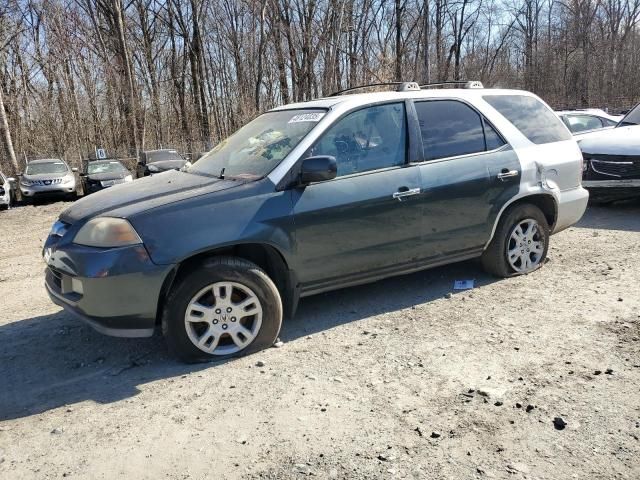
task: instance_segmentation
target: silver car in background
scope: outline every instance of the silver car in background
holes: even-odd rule
[[[76,168],[70,168],[67,163],[59,159],[42,159],[40,160],[33,160],[29,162],[25,171],[21,176],[19,184],[23,200],[34,200],[39,197],[64,197],[68,199],[76,199],[76,181],[75,176]]]
[[[6,209],[11,208],[15,201],[15,178],[7,177],[0,171],[0,209]]]

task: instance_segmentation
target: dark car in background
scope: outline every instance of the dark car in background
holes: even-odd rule
[[[176,150],[168,149],[155,150],[145,151],[141,153],[136,169],[136,178],[139,178],[170,170],[179,170],[189,163],[189,162],[180,155]]]
[[[82,172],[80,174],[83,194],[87,195],[112,186],[118,184],[125,183],[133,181],[133,177],[127,168],[117,159],[106,159],[86,162]]]
[[[598,135],[579,140],[579,145],[583,153],[583,184],[590,192],[592,199],[601,202],[607,202],[632,198],[640,196],[640,103],[626,115],[614,129],[607,130]]]

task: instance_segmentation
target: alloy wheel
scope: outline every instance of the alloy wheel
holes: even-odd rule
[[[536,268],[540,263],[543,257],[545,247],[544,240],[544,235],[537,221],[531,218],[527,218],[518,222],[512,230],[507,243],[506,253],[509,264],[516,272],[521,273],[529,272]]]
[[[216,282],[205,287],[194,295],[187,306],[184,319],[186,331],[191,342],[199,349],[211,355],[228,355],[237,353],[247,347],[255,338],[260,330],[263,315],[262,306],[256,294],[247,286],[234,282]]]

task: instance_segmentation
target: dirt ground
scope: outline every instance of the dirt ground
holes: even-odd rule
[[[532,275],[499,281],[484,274],[476,262],[467,262],[302,300],[296,319],[285,324],[282,334],[283,346],[234,361],[194,366],[179,364],[169,356],[160,335],[150,339],[121,339],[105,337],[67,315],[49,301],[44,288],[40,248],[63,203],[0,211],[0,478],[168,478],[172,479],[229,478],[411,478],[424,479],[519,478],[542,479],[640,479],[640,203],[590,208],[580,224],[553,237],[547,265]],[[453,292],[453,280],[474,278],[477,286],[471,291]],[[560,431],[553,424],[559,416],[567,425]]]

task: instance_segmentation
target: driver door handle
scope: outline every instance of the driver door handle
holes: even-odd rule
[[[422,192],[420,188],[414,188],[410,189],[406,187],[400,187],[397,192],[393,193],[392,197],[397,200],[402,201],[404,198],[416,195],[418,195]]]
[[[519,172],[516,170],[510,170],[504,169],[500,172],[502,173],[497,174],[497,178],[503,181],[509,178],[518,176]]]

